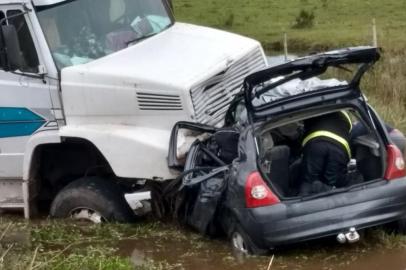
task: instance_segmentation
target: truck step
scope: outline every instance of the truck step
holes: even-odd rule
[[[24,208],[24,204],[21,200],[21,202],[4,202],[0,203],[0,209],[22,209]]]
[[[3,209],[15,209],[24,208],[23,192],[22,185],[22,180],[18,179],[0,179],[0,208]]]

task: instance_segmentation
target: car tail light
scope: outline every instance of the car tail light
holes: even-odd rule
[[[401,152],[396,146],[391,144],[387,146],[387,168],[385,174],[385,179],[388,180],[393,180],[402,177],[406,176],[405,164],[402,153]]]
[[[272,205],[276,204],[280,202],[279,198],[273,193],[264,181],[261,176],[259,172],[253,172],[248,176],[245,187],[245,191],[246,205],[249,208],[253,208]]]

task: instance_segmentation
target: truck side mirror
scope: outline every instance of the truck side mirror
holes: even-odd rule
[[[6,62],[4,66],[5,70],[9,71],[14,71],[23,67],[24,60],[21,52],[20,45],[16,29],[14,25],[1,25],[2,51],[2,58]]]

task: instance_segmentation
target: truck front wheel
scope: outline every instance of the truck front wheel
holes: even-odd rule
[[[71,218],[77,220],[82,220],[94,223],[111,222],[113,221],[126,223],[134,221],[135,215],[125,200],[124,195],[119,186],[113,182],[99,177],[85,177],[71,183],[61,190],[57,195],[51,205],[50,216],[54,218]]]

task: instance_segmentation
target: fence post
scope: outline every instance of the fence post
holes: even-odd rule
[[[288,45],[287,34],[288,33],[284,32],[284,50],[285,62],[289,61],[288,60]]]
[[[372,27],[373,41],[373,45],[374,47],[378,47],[377,29],[376,26],[376,20],[377,19],[373,18],[372,23]]]

